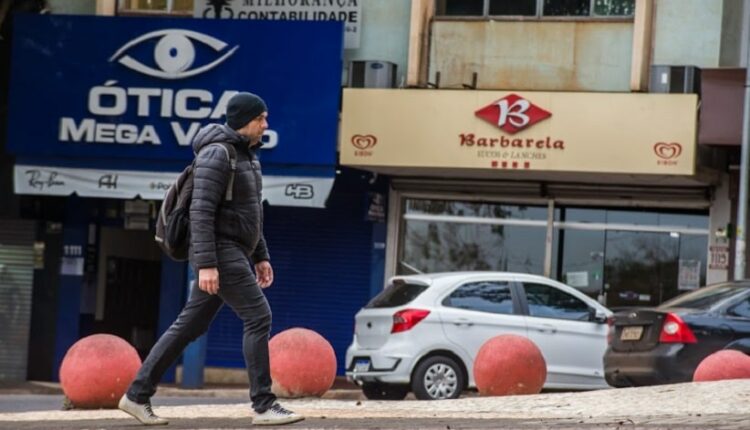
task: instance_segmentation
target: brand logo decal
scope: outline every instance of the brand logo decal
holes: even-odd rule
[[[476,116],[496,126],[502,130],[510,134],[514,134],[543,120],[551,117],[551,113],[535,105],[528,100],[521,97],[515,94],[511,94],[496,101],[474,112]]]
[[[191,69],[195,60],[196,52],[194,41],[199,41],[219,53],[227,48],[228,44],[211,36],[194,31],[178,29],[166,29],[147,33],[128,42],[116,51],[108,61],[112,62],[116,61],[132,70],[150,76],[165,79],[180,79],[194,76],[212,69],[222,63],[238,49],[239,45],[233,47],[225,52],[217,59],[210,63]],[[158,38],[153,52],[154,60],[158,69],[146,65],[126,54],[128,50],[147,40]]]
[[[353,154],[358,157],[369,157],[373,155],[372,148],[377,144],[377,140],[376,136],[372,135],[361,135],[357,134],[352,136],[351,143],[356,149]]]
[[[373,147],[377,144],[377,138],[372,135],[354,135],[351,140],[352,145],[358,149],[365,150],[369,149]]]
[[[314,189],[312,185],[308,184],[292,183],[294,184],[288,184],[285,189],[285,195],[290,196],[295,199],[302,199],[306,200],[314,198]]]
[[[659,158],[666,160],[670,160],[679,157],[682,151],[682,147],[679,143],[671,142],[673,143],[659,142],[653,146],[654,152]]]

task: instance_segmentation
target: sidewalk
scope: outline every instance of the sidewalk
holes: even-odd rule
[[[161,384],[158,389],[157,396],[174,397],[195,397],[248,399],[248,385],[222,384],[206,384],[203,388],[195,389],[186,389],[177,384]],[[0,383],[0,396],[7,395],[35,394],[64,395],[63,390],[59,383],[54,382],[26,381],[17,383]],[[359,400],[365,400],[360,388],[355,384],[348,381],[343,377],[337,377],[331,389],[326,392],[322,399]]]
[[[681,429],[718,428],[731,430],[750,429],[750,379],[701,383],[690,383],[650,387],[504,397],[466,397],[455,400],[430,402],[410,400],[392,402],[344,399],[290,399],[284,401],[284,405],[307,416],[308,420],[288,428],[443,428],[556,428],[608,428]],[[158,398],[178,394],[179,390],[165,389],[154,398],[155,412],[173,421],[168,428],[248,428],[250,423],[249,402],[240,400],[232,404],[196,404],[184,406],[159,406]],[[133,427],[134,422],[118,410],[72,411],[55,411],[0,414],[0,428],[32,429]],[[214,397],[238,395],[238,389],[205,390]]]

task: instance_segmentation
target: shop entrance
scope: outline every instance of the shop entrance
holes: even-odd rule
[[[153,238],[153,232],[146,230],[129,230],[111,227],[102,227],[100,231],[101,241],[99,248],[95,314],[92,331],[98,333],[107,333],[117,335],[135,347],[143,360],[156,340],[159,311],[161,276],[161,253]]]
[[[681,293],[705,285],[708,241],[708,215],[701,212],[613,208],[550,206],[469,201],[404,198],[402,220],[399,228],[399,248],[395,266],[396,274],[445,271],[482,270],[507,271],[547,275],[581,291],[611,308],[642,306],[655,306]]]
[[[679,262],[680,235],[671,233],[627,231],[607,231],[606,236],[604,257],[604,277],[603,294],[606,306],[611,308],[639,306],[654,306],[677,294],[677,282]]]
[[[108,257],[106,267],[106,293],[104,318],[100,323],[102,328],[108,333],[116,335],[126,340],[135,347],[143,360],[156,340],[159,305],[160,263],[151,261],[119,257]]]

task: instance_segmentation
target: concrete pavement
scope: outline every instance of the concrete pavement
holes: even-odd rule
[[[531,396],[489,397],[468,396],[457,400],[428,402],[409,400],[393,402],[327,398],[321,399],[290,399],[282,401],[284,405],[307,416],[306,421],[287,427],[297,429],[316,429],[333,428],[348,429],[413,428],[436,429],[487,429],[491,428],[554,429],[572,428],[593,429],[613,428],[632,429],[750,429],[750,379],[701,383],[691,383],[649,387],[582,392],[546,393]],[[174,389],[162,389],[154,399],[155,412],[173,421],[168,428],[246,428],[251,426],[251,413],[245,390],[210,390],[211,397],[200,397]],[[40,410],[36,411],[0,413],[0,428],[34,429],[139,428],[138,424],[118,410],[79,411]],[[178,392],[184,396],[183,404],[176,400]],[[347,396],[360,396],[355,392],[348,392]]]

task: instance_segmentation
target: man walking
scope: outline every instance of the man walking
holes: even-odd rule
[[[300,421],[303,417],[281,407],[272,393],[268,346],[272,312],[261,289],[270,287],[273,281],[273,273],[263,233],[262,184],[260,166],[255,153],[260,145],[261,138],[268,125],[266,104],[259,96],[249,93],[239,93],[228,101],[225,124],[210,124],[196,134],[192,144],[196,157],[194,168],[194,187],[190,209],[190,262],[199,280],[194,284],[188,301],[176,320],[153,347],[127,392],[119,402],[119,408],[146,425],[163,425],[169,422],[153,413],[150,401],[163,374],[189,343],[207,331],[211,322],[224,303],[230,306],[243,322],[243,351],[251,387],[250,394],[255,415],[253,423],[257,425],[285,424]],[[248,257],[252,260],[257,277],[253,274]],[[236,157],[230,156],[230,152],[236,152]],[[230,164],[236,158],[236,167]]]

